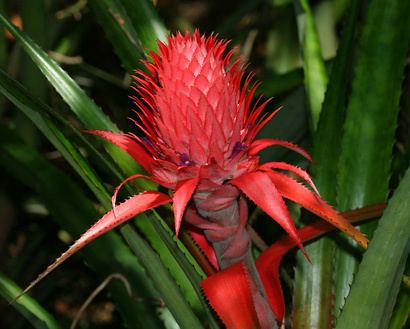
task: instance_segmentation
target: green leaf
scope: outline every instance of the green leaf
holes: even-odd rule
[[[17,301],[13,303],[10,307],[12,306],[24,316],[34,328],[39,329],[58,329],[61,327],[59,325],[52,315],[47,312],[40,304],[28,295],[24,295]],[[17,284],[7,277],[4,274],[0,273],[0,294],[7,302],[11,302],[21,291]]]
[[[121,1],[117,0],[90,0],[90,4],[107,36],[113,46],[126,70],[131,74],[140,64],[140,60],[145,57],[144,52],[145,49],[155,50],[157,47],[157,40],[165,41],[167,35],[167,31],[150,1],[142,0],[125,0]]]
[[[204,328],[204,326],[190,309],[188,304],[181,294],[180,290],[176,287],[174,279],[170,275],[168,271],[164,268],[158,256],[147,251],[150,249],[147,243],[129,226],[121,227],[121,232],[122,232],[129,245],[132,250],[142,262],[148,273],[151,277],[158,290],[162,292],[161,296],[175,318],[179,326],[183,329]],[[139,220],[143,220],[141,217]]]
[[[144,55],[141,43],[137,33],[133,26],[127,11],[123,6],[122,1],[110,0],[90,0],[89,3],[97,17],[100,24],[114,48],[120,59],[124,67],[128,72],[132,72],[138,65],[140,60]]]
[[[386,197],[391,160],[392,147],[402,83],[404,66],[407,53],[410,29],[405,19],[410,12],[410,3],[405,0],[394,0],[387,3],[382,0],[373,0],[369,6],[368,15],[364,28],[359,50],[352,89],[352,96],[350,97],[345,128],[346,133],[343,139],[343,152],[341,158],[341,171],[339,177],[339,207],[343,210],[384,201]]]
[[[336,56],[338,41],[336,30],[337,21],[335,16],[334,3],[330,1],[320,1],[315,7],[313,11],[315,22],[320,43],[322,56],[326,60],[334,58]]]
[[[218,323],[212,315],[203,295],[200,285],[201,280],[205,278],[205,274],[198,266],[183,244],[178,240],[176,240],[173,233],[170,229],[164,222],[159,220],[158,216],[155,212],[157,218],[146,218],[138,220],[138,226],[144,228],[144,232],[148,233],[147,238],[156,251],[183,293],[184,297],[200,319],[202,323],[207,323],[207,327],[214,328],[219,328]],[[157,235],[160,234],[160,238],[153,241],[149,238]],[[158,226],[162,226],[163,229],[158,229]],[[153,223],[153,225],[145,225],[148,223]]]
[[[305,86],[309,105],[311,126],[312,131],[316,130],[328,80],[326,71],[322,56],[318,34],[316,29],[313,15],[308,0],[295,0],[295,4],[296,8],[300,42],[303,47],[303,61],[305,80]]]
[[[68,105],[73,112],[87,129],[93,129],[108,130],[118,132],[118,128],[112,122],[92,100],[85,93],[67,73],[52,59],[32,40],[7,20],[4,16],[0,14],[0,23],[5,26],[18,41],[27,53]],[[116,147],[110,143],[105,143],[107,149],[112,157],[128,175],[134,174],[142,170],[137,166],[135,161],[123,151]],[[153,187],[151,185],[146,187]]]
[[[363,26],[362,37],[359,43],[357,57],[354,68],[354,77],[352,85],[352,93],[348,103],[339,168],[339,174],[337,178],[338,188],[338,209],[343,211],[377,203],[384,202],[387,196],[390,173],[392,149],[399,106],[403,73],[410,37],[410,28],[407,18],[410,14],[410,2],[406,0],[395,0],[387,2],[380,0],[374,0],[369,3],[367,15]],[[337,252],[337,269],[335,295],[335,311],[339,312],[348,293],[358,261],[350,251],[353,247],[345,246]],[[370,235],[374,227],[371,222],[368,227],[361,228]]]
[[[110,197],[101,181],[78,150],[76,146],[72,144],[53,122],[49,117],[48,113],[53,111],[36,98],[31,95],[24,87],[10,77],[0,69],[0,92],[4,95],[27,116],[62,155],[78,173],[97,197],[105,206],[108,210],[111,204],[109,201]],[[75,128],[71,127],[72,130],[78,133]]]
[[[44,0],[33,1],[27,0],[20,1],[20,7],[22,23],[26,31],[29,31],[30,35],[38,44],[47,49],[47,36],[46,32],[49,18],[46,11],[46,5]],[[44,101],[47,99],[48,91],[47,81],[40,71],[30,59],[28,55],[23,53],[19,60],[20,64],[18,68],[19,72],[19,76],[23,85],[31,91],[35,96]],[[17,128],[23,139],[32,145],[39,145],[40,139],[34,126],[24,116],[17,112],[14,119]]]
[[[365,329],[383,329],[388,327],[390,319],[399,289],[406,262],[410,249],[410,201],[408,194],[410,187],[410,169],[406,174],[388,205],[380,221],[377,229],[360,266],[342,314],[337,322],[336,329],[360,328]]]
[[[332,311],[333,260],[334,252],[333,241],[326,236],[313,243],[306,246],[305,249],[312,261],[312,264],[308,262],[303,254],[299,250],[296,257],[295,280],[293,306],[293,329],[331,329]]]
[[[313,175],[316,186],[324,199],[331,203],[336,203],[336,187],[334,183],[334,178],[337,174],[339,157],[341,150],[341,138],[343,130],[344,112],[344,104],[339,100],[346,97],[351,71],[352,54],[351,50],[354,42],[355,27],[360,7],[360,2],[353,0],[351,10],[347,20],[338,54],[333,64],[330,78],[323,105],[317,130],[314,138],[313,157],[316,163],[312,168]],[[302,253],[298,252],[296,262],[293,319],[294,328],[308,328],[327,329],[332,327],[333,315],[333,298],[331,293],[333,289],[334,276],[333,272],[334,242],[327,236],[305,247],[311,258],[313,266],[307,261]]]
[[[320,116],[318,127],[314,136],[314,143],[312,152],[315,163],[311,168],[314,178],[315,183],[324,199],[333,204],[336,204],[337,189],[334,180],[338,171],[339,158],[341,150],[341,141],[343,133],[343,127],[345,116],[345,104],[341,100],[348,97],[348,92],[352,70],[353,55],[352,48],[354,48],[356,27],[360,9],[360,1],[351,0],[351,6],[346,21],[339,49],[336,57],[332,65],[330,80],[326,92],[322,110]]]
[[[23,144],[14,136],[13,132],[3,127],[0,130],[0,165],[22,182],[35,190],[47,206],[54,220],[74,237],[80,236],[94,221],[98,219],[101,215],[80,189],[64,174],[55,168],[42,158],[31,148]],[[99,238],[81,251],[90,267],[94,269],[102,278],[114,272],[120,272],[128,279],[136,294],[144,296],[157,296],[156,290],[135,256],[134,257],[115,232],[110,232]],[[155,309],[151,303],[136,303],[133,297],[129,295],[121,283],[117,282],[110,285],[112,295],[125,322],[130,329],[150,323],[154,327],[160,325],[155,313]],[[110,257],[107,257],[107,250],[110,250]],[[141,314],[145,314],[145,318],[141,318]]]
[[[85,93],[65,71],[52,59],[30,38],[22,32],[5,18],[1,13],[0,16],[0,23],[16,38],[33,61],[42,72],[72,110],[82,122],[86,126],[91,129],[109,129],[115,131],[119,131],[116,127],[101,110]]]
[[[44,0],[33,1],[29,0],[22,0],[20,7],[22,18],[22,23],[26,31],[29,31],[31,38],[42,47],[47,49],[47,33],[46,35],[48,20],[49,18],[46,12],[46,5]],[[45,100],[47,95],[47,81],[36,66],[33,63],[27,55],[22,56],[20,71],[21,78],[23,85],[31,91],[31,92],[42,100]]]
[[[390,324],[388,328],[391,329],[404,329],[406,324],[409,320],[410,308],[410,291],[409,287],[402,285],[402,288],[398,295],[396,303]],[[407,262],[407,274],[408,272],[409,264]]]
[[[145,49],[153,50],[157,49],[157,40],[166,41],[166,39],[168,32],[153,5],[152,1],[148,0],[122,0],[123,5],[129,15],[135,29],[142,44]]]

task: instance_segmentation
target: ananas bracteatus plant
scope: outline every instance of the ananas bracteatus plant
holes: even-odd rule
[[[229,328],[276,328],[274,314],[278,320],[283,320],[284,312],[283,305],[274,302],[275,298],[282,298],[272,290],[272,285],[267,284],[264,269],[267,265],[255,267],[250,250],[251,240],[246,227],[248,217],[246,197],[250,199],[282,227],[293,241],[304,250],[283,198],[296,202],[329,222],[355,239],[360,245],[367,246],[367,239],[320,197],[308,173],[302,169],[283,162],[270,162],[261,164],[258,154],[264,148],[277,145],[293,150],[310,160],[309,154],[292,143],[275,139],[255,139],[259,131],[276,113],[261,115],[267,102],[252,102],[256,87],[251,85],[252,74],[245,76],[244,68],[239,59],[231,62],[233,51],[226,52],[227,41],[217,41],[216,36],[204,37],[197,31],[193,34],[176,34],[168,38],[167,44],[159,42],[159,53],[151,52],[151,61],[145,61],[146,71],[136,71],[134,88],[137,94],[133,99],[137,107],[138,118],[135,122],[143,133],[143,138],[132,134],[119,134],[107,131],[87,131],[113,143],[127,152],[146,170],[149,176],[138,174],[130,177],[117,188],[113,197],[113,210],[107,213],[82,236],[36,280],[26,290],[30,288],[71,255],[102,234],[146,210],[171,202],[173,206],[176,234],[178,235],[183,217],[199,243],[202,233],[211,247],[208,256],[216,255],[213,265],[222,272],[204,281],[203,286],[207,298]],[[126,181],[140,177],[148,178],[170,190],[170,196],[158,191],[147,191],[133,196],[115,207],[115,200],[118,190]],[[307,184],[310,189],[288,176],[283,171],[291,172]],[[232,312],[226,309],[231,302],[239,307]],[[230,301],[224,298],[237,298]]]

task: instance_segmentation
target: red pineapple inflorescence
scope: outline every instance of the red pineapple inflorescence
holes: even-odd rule
[[[331,207],[321,199],[308,173],[302,169],[283,162],[272,162],[260,164],[258,152],[267,147],[277,145],[293,150],[310,160],[309,154],[292,143],[274,139],[254,139],[259,131],[275,114],[260,115],[268,102],[252,102],[257,85],[251,85],[252,74],[245,76],[244,68],[239,59],[231,61],[233,51],[226,52],[228,42],[217,40],[216,36],[204,37],[197,31],[192,34],[176,34],[169,37],[167,43],[159,42],[159,53],[151,52],[151,60],[144,62],[147,71],[136,71],[134,90],[138,94],[132,98],[137,106],[135,123],[142,131],[144,136],[104,131],[88,131],[113,143],[129,153],[146,171],[150,176],[138,174],[130,177],[117,188],[113,197],[113,209],[99,220],[37,279],[26,290],[30,288],[68,257],[100,235],[131,218],[141,212],[169,202],[173,203],[176,235],[178,235],[183,217],[198,242],[203,235],[212,248],[210,254],[216,255],[213,265],[222,271],[203,284],[204,291],[209,300],[228,327],[243,327],[276,328],[271,309],[279,320],[283,319],[283,312],[278,312],[268,300],[264,285],[260,279],[250,251],[251,242],[246,227],[248,216],[245,195],[283,227],[293,241],[303,250],[302,244],[283,198],[294,201],[331,223],[352,237],[363,246],[367,246],[367,239]],[[126,181],[140,177],[148,178],[171,190],[171,197],[158,191],[147,191],[134,196],[115,207],[115,200],[118,190]],[[233,316],[225,308],[221,298],[234,298],[239,301]],[[246,288],[237,295],[237,290],[229,288],[229,277],[234,282],[245,282]],[[287,175],[283,171],[292,172],[311,188],[306,187]],[[216,290],[221,282],[225,296]],[[249,312],[240,309],[249,309],[249,305],[254,305]],[[241,304],[243,297],[248,302]]]

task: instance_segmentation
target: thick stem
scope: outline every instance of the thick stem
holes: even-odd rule
[[[202,225],[197,221],[195,224],[204,230],[205,235],[214,248],[221,270],[239,262],[244,264],[248,275],[249,283],[253,292],[253,300],[261,329],[277,329],[278,327],[269,303],[255,264],[251,251],[251,238],[246,228],[248,217],[248,211],[246,201],[241,197],[237,197],[229,201],[222,209],[219,203],[215,202],[219,206],[212,210],[208,202],[205,208],[202,205],[209,195],[205,194],[201,194],[194,197],[197,211],[202,219]]]

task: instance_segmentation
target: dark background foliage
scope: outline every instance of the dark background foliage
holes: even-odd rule
[[[42,0],[0,0],[0,13],[22,29],[23,37],[4,29],[0,36],[0,81],[0,271],[0,328],[68,328],[83,302],[110,273],[121,272],[134,291],[130,298],[119,279],[101,292],[83,314],[79,326],[83,328],[172,328],[177,323],[183,328],[193,328],[192,322],[213,328],[221,327],[219,320],[207,307],[197,286],[204,275],[185,247],[175,243],[168,225],[171,219],[169,208],[136,220],[136,232],[128,226],[95,243],[70,260],[33,290],[31,303],[40,303],[38,312],[8,305],[8,289],[16,283],[24,287],[49,264],[105,210],[109,209],[109,195],[122,177],[140,170],[121,153],[112,160],[113,149],[104,150],[101,142],[88,137],[84,140],[78,129],[91,128],[115,129],[113,121],[120,130],[138,132],[128,117],[133,117],[129,86],[133,69],[139,67],[145,51],[155,48],[155,38],[163,38],[167,31],[192,31],[197,28],[206,33],[218,33],[221,38],[229,39],[262,83],[258,90],[265,98],[274,97],[265,111],[270,112],[282,104],[285,108],[260,135],[288,140],[303,145],[313,153],[316,163],[311,169],[323,197],[342,211],[385,202],[402,180],[410,160],[410,85],[408,59],[410,9],[407,0],[373,1],[324,0],[320,1],[264,0],[225,1],[209,0],[184,1],[172,0],[97,0],[60,1]],[[363,252],[340,235],[334,234],[307,246],[314,266],[295,252],[286,257],[281,271],[288,309],[287,326],[295,328],[332,328],[339,318]],[[403,275],[409,248],[407,231],[391,224],[380,235],[396,237],[396,242],[386,246],[377,242],[382,264],[374,262],[360,268],[360,275],[380,265],[391,270],[386,274],[392,283],[374,282],[368,277],[369,287],[362,284],[354,291],[381,292],[383,303],[373,310],[356,314],[352,309],[360,309],[360,300],[352,300],[345,313],[355,328],[405,328],[410,306],[408,276]],[[252,209],[252,224],[266,242],[271,244],[282,235],[281,230],[256,209]],[[273,148],[262,155],[263,159],[278,159],[306,167],[300,158],[280,149]],[[295,220],[301,225],[313,219],[291,206]],[[73,80],[59,74],[55,67],[43,65],[53,58]],[[377,221],[364,226],[364,231],[372,237]],[[43,61],[40,52],[25,36],[29,37],[48,54]],[[379,322],[359,324],[366,316]],[[341,317],[337,329],[349,322]],[[40,313],[55,320],[39,320]],[[70,81],[74,81],[86,94],[81,93]],[[403,223],[410,217],[404,212]],[[400,217],[397,211],[389,218]],[[111,119],[106,120],[99,108]]]

